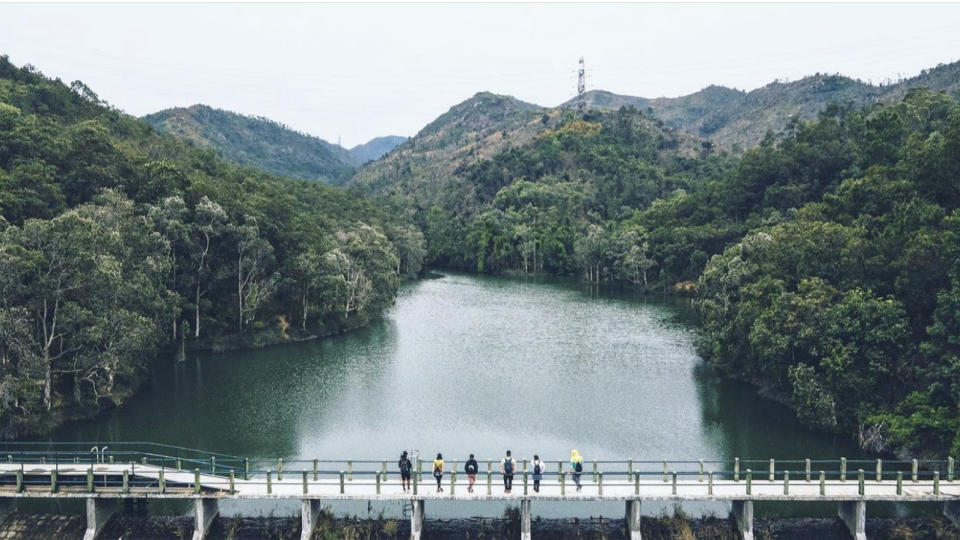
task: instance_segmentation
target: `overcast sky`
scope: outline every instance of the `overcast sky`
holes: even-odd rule
[[[134,115],[198,103],[274,119],[294,128],[349,147],[382,134],[412,135],[448,108],[482,90],[511,95],[536,104],[556,105],[575,95],[577,59],[585,56],[589,88],[648,97],[684,95],[714,83],[749,90],[779,78],[792,80],[817,72],[836,72],[874,82],[916,74],[922,69],[960,59],[960,4],[740,4],[351,4],[94,4],[0,4],[0,52],[19,65],[31,63],[48,75],[71,81],[79,78],[110,103]]]

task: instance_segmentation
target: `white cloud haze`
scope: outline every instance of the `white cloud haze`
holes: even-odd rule
[[[748,4],[0,4],[0,52],[19,65],[29,63],[64,82],[80,79],[110,103],[137,116],[170,107],[199,103],[274,119],[302,131],[351,147],[381,134],[411,135],[453,105],[484,89],[544,105],[557,105],[576,94],[576,59],[586,57],[589,87],[648,97],[684,95],[714,83],[749,90],[777,79],[795,79],[817,72],[840,73],[876,83],[960,58],[960,4]]]

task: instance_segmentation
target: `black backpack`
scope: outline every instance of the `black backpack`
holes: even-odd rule
[[[576,473],[581,473],[583,469],[582,462],[579,461],[575,463],[575,467],[574,468]]]
[[[401,472],[405,474],[410,472],[412,468],[412,462],[408,459],[400,460],[399,467]]]
[[[466,468],[467,473],[470,474],[475,474],[477,470],[477,465],[473,462],[468,462]]]
[[[536,475],[540,475],[541,473],[541,466],[538,462],[534,467],[533,473]]]
[[[507,458],[506,460],[505,458],[504,469],[504,474],[513,474],[514,468],[513,458]]]

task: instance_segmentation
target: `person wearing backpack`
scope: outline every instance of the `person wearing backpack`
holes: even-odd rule
[[[581,477],[583,470],[583,458],[575,448],[571,452],[570,467],[573,474],[572,475],[576,487],[576,491],[580,492],[582,488],[581,483]]]
[[[503,476],[504,488],[505,493],[511,493],[514,474],[515,474],[516,464],[515,460],[512,458],[511,451],[507,449],[505,457],[501,462],[500,471]]]
[[[534,455],[532,466],[533,466],[533,486],[534,492],[539,493],[540,487],[540,483],[542,479],[542,475],[545,467],[543,463],[540,459],[538,455]]]
[[[433,474],[436,480],[437,484],[437,492],[441,492],[443,491],[441,483],[444,472],[444,462],[441,454],[439,452],[436,458],[433,463]]]
[[[398,462],[398,466],[401,478],[402,488],[405,493],[410,489],[411,476],[412,470],[412,463],[408,456],[406,449],[402,453]]]
[[[478,470],[478,464],[475,458],[474,459],[474,454],[470,454],[468,459],[465,464],[465,471],[467,475],[469,484],[468,485],[468,492],[473,493],[473,487],[475,483]]]

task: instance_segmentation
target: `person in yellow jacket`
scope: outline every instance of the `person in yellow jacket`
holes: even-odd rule
[[[436,480],[437,484],[437,492],[443,492],[442,485],[441,485],[444,472],[444,462],[442,456],[442,454],[438,453],[436,458],[433,463],[433,474]]]
[[[583,469],[583,458],[576,449],[571,450],[570,465],[574,482],[576,485],[576,491],[580,492],[582,488],[581,483],[581,476]]]

